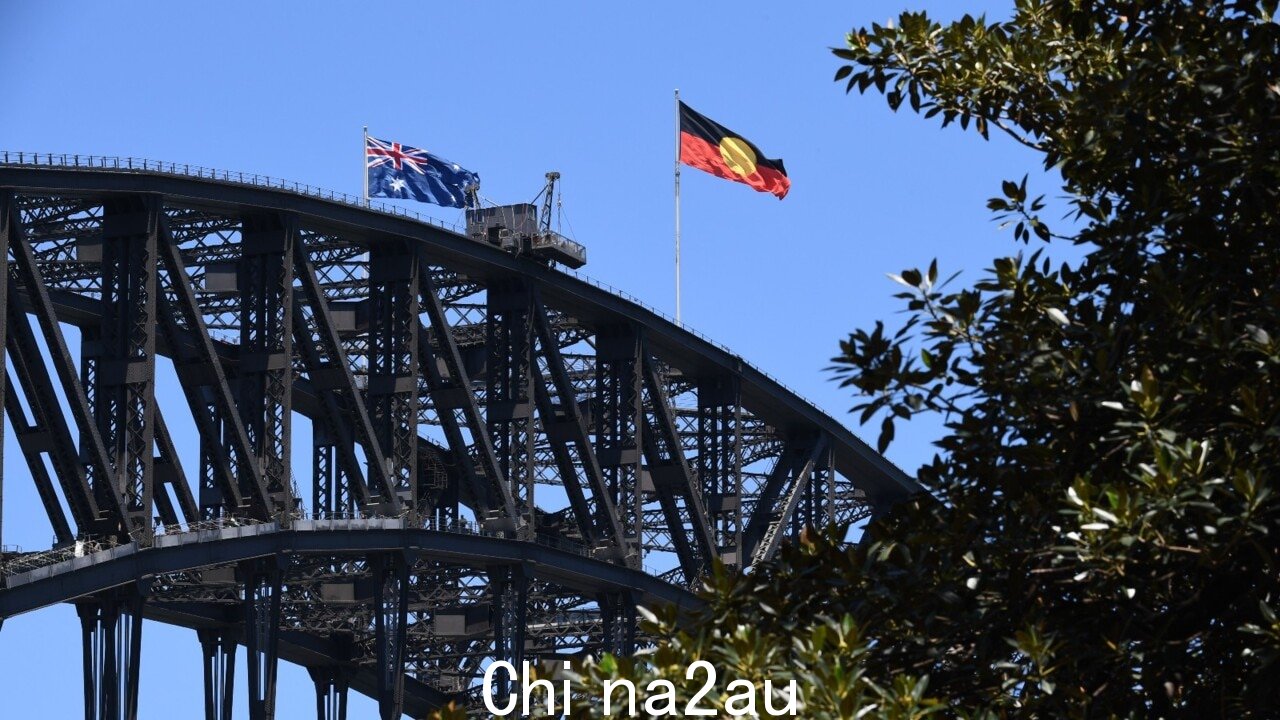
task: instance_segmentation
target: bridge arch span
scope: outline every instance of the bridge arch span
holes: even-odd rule
[[[78,604],[87,646],[116,648],[123,660],[87,670],[86,716],[113,720],[136,712],[136,658],[143,617],[197,628],[206,654],[206,717],[229,717],[219,673],[243,643],[251,669],[250,718],[273,716],[275,664],[282,658],[308,666],[321,696],[344,697],[349,687],[377,698],[383,718],[421,712],[451,699],[473,700],[476,676],[490,660],[544,659],[634,646],[636,603],[692,602],[690,592],[713,561],[749,569],[806,526],[855,521],[918,490],[914,482],[835,421],[745,360],[629,298],[559,268],[545,256],[491,244],[487,238],[345,196],[263,177],[129,159],[0,153],[2,345],[11,368],[2,387],[7,431],[17,439],[55,539],[51,548],[3,553],[0,619],[60,601]],[[157,392],[158,380],[181,388],[181,398]]]

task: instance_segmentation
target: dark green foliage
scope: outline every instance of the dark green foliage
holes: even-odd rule
[[[996,129],[1043,153],[1046,167],[1057,169],[1074,212],[1060,236],[1040,216],[1044,199],[1031,197],[1026,180],[1006,182],[990,204],[1023,243],[1076,242],[1088,253],[1079,265],[1054,267],[1041,250],[995,261],[988,275],[968,289],[950,290],[936,283],[937,268],[901,274],[911,320],[893,336],[882,328],[852,334],[835,359],[838,377],[865,397],[863,419],[884,413],[884,428],[920,412],[942,412],[948,423],[940,454],[918,474],[944,505],[906,508],[874,529],[854,615],[874,645],[866,666],[874,678],[927,672],[930,692],[954,707],[1030,716],[1269,716],[1280,712],[1274,660],[1280,647],[1277,548],[1280,515],[1273,490],[1280,456],[1280,321],[1280,30],[1271,18],[1276,2],[1027,2],[1018,2],[1014,20],[993,25],[970,17],[943,28],[921,14],[903,14],[896,28],[857,29],[836,55],[851,62],[836,74],[851,89],[878,89],[890,103],[988,134]]]

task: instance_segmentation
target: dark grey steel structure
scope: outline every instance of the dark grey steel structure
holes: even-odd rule
[[[915,491],[915,484],[841,425],[741,359],[634,302],[532,256],[350,197],[253,176],[138,160],[0,153],[0,344],[13,371],[0,378],[6,421],[24,455],[36,488],[55,537],[50,549],[4,552],[0,620],[55,603],[75,603],[83,625],[86,719],[119,720],[136,717],[143,618],[194,628],[204,653],[204,718],[229,720],[235,657],[242,647],[249,668],[249,719],[273,717],[277,662],[304,664],[315,680],[318,718],[343,718],[349,688],[377,698],[382,718],[417,717],[450,700],[471,701],[485,661],[538,659],[634,647],[636,604],[693,603],[689,590],[714,559],[745,568],[773,555],[783,538],[807,526],[856,520]],[[200,447],[175,447],[176,423],[195,430]]]

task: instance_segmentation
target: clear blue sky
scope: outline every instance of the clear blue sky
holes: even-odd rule
[[[849,398],[822,371],[843,335],[881,319],[896,323],[895,287],[884,275],[939,259],[941,268],[974,279],[995,255],[1017,251],[1008,232],[999,232],[983,205],[1003,180],[1037,172],[1039,159],[1010,142],[947,129],[908,113],[892,114],[879,96],[847,96],[830,79],[838,63],[828,52],[853,25],[884,21],[904,9],[1005,14],[1010,2],[895,0],[854,2],[432,3],[215,2],[199,3],[0,1],[0,66],[5,81],[0,107],[0,149],[145,157],[260,173],[359,194],[361,125],[379,137],[428,149],[482,174],[484,195],[504,203],[532,199],[549,169],[562,172],[565,214],[591,257],[585,272],[668,312],[674,311],[672,230],[673,88],[693,107],[755,142],[767,155],[784,159],[794,186],[785,201],[689,169],[683,174],[684,314],[686,323],[731,348],[852,426]],[[78,718],[82,708],[78,624],[70,607],[57,607],[8,621],[0,632],[0,716]],[[141,718],[172,720],[200,715],[199,651],[193,631],[146,625]],[[46,548],[51,534],[28,487],[20,453],[6,434],[4,542]],[[303,669],[281,664],[280,719],[313,717],[312,687]],[[901,426],[889,456],[911,473],[927,457],[937,426]],[[374,704],[354,697],[353,718],[376,717]],[[458,212],[424,205],[415,208],[454,222]],[[854,429],[872,443],[876,429]]]

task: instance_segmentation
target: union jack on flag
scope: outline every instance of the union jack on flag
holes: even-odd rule
[[[366,136],[365,153],[369,196],[415,200],[449,207],[466,208],[469,201],[467,189],[479,186],[479,175],[421,149]]]

